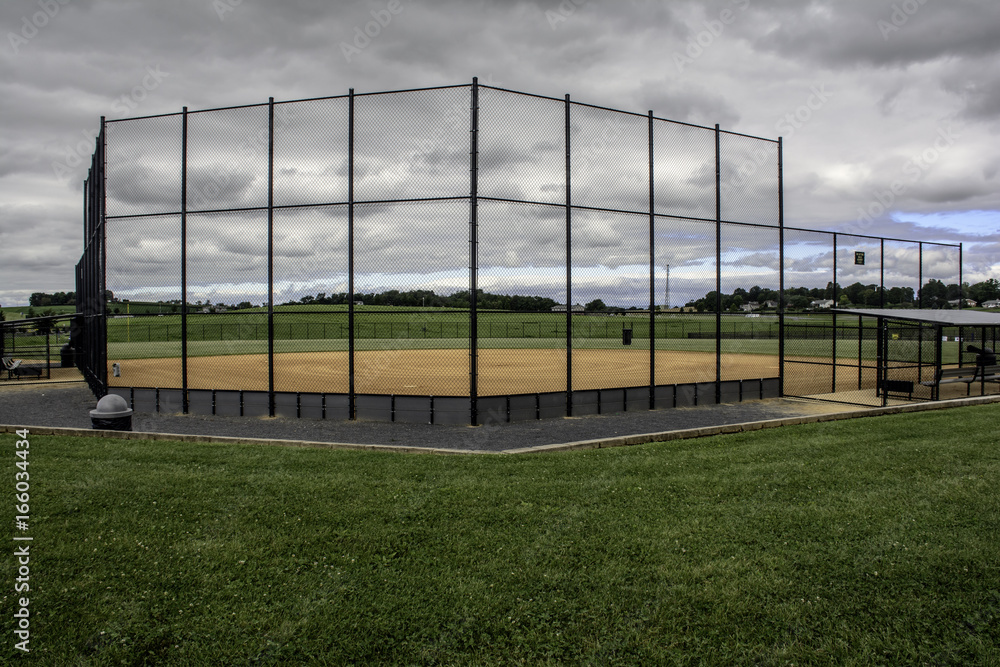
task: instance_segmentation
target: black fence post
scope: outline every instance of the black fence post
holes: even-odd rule
[[[716,298],[716,362],[715,401],[718,405],[721,401],[722,353],[722,306],[721,237],[721,165],[720,142],[720,126],[716,123],[715,128],[715,182],[716,190],[715,194],[716,204]]]
[[[965,295],[963,279],[963,245],[961,242],[959,245],[959,289],[960,293],[959,306],[960,310],[963,306]]]
[[[885,318],[878,316],[877,321],[879,339],[878,344],[877,367],[878,365],[877,396],[881,394],[882,402],[882,407],[887,406],[887,388],[888,328]]]
[[[189,409],[188,394],[188,323],[187,316],[188,312],[187,261],[187,183],[188,167],[187,163],[188,145],[188,109],[185,105],[182,114],[182,162],[181,185],[181,258],[181,353],[182,375],[182,399],[183,413],[187,414]]]
[[[269,417],[275,417],[274,351],[274,226],[273,222],[274,206],[274,108],[274,98],[270,96],[268,106],[268,261],[268,393]]]
[[[943,328],[940,324],[936,326],[935,333],[935,369],[942,369],[943,349]],[[932,400],[940,400],[940,385],[936,384],[932,389]],[[959,345],[959,360],[961,360],[961,348]]]
[[[565,162],[565,223],[566,245],[566,396],[567,416],[573,416],[573,395],[572,360],[573,338],[572,301],[572,216],[571,141],[571,102],[570,95],[566,93],[564,104],[565,117],[564,128]]]
[[[923,298],[922,297],[923,275],[923,242],[918,242],[918,290],[917,301],[918,309],[922,309]],[[960,287],[960,293],[961,291],[961,285]]]
[[[863,378],[863,347],[864,333],[863,316],[858,315],[858,390],[862,390]]]
[[[86,183],[84,223],[85,229],[84,251],[78,266],[77,313],[82,313],[79,322],[80,339],[77,344],[78,353],[77,366],[86,378],[91,389],[95,390],[92,379],[93,347],[94,342],[90,318],[94,295],[91,283],[91,272],[90,268],[92,251],[91,246],[92,238],[91,225],[94,170],[93,169],[94,158]]]
[[[655,406],[655,394],[656,378],[655,365],[656,357],[655,353],[656,341],[655,326],[656,322],[655,315],[655,203],[654,162],[654,127],[653,110],[648,110],[648,142],[649,164],[649,241],[650,287],[649,307],[650,313],[649,334],[650,356],[649,391],[649,409],[653,410]]]
[[[783,138],[779,136],[777,145],[778,189],[779,255],[779,290],[778,309],[779,329],[778,333],[779,339],[779,396],[785,396],[785,305],[784,282],[785,271],[784,260],[784,250],[785,246],[784,237],[783,182]]]
[[[355,96],[354,91],[352,87],[349,91],[348,173],[348,305],[349,371],[349,419],[356,420],[355,354],[355,309],[354,304],[355,298],[354,239],[354,151],[355,113]]]
[[[478,77],[473,77],[471,89],[470,124],[470,228],[469,232],[470,258],[469,278],[470,282],[470,332],[469,337],[470,353],[470,397],[471,425],[478,426],[478,290],[478,142],[479,122]]]
[[[885,257],[885,241],[883,237],[880,240],[880,308],[885,309],[885,290],[884,279]]]
[[[98,185],[100,191],[98,199],[99,207],[99,215],[97,221],[100,227],[98,236],[100,257],[97,275],[98,279],[100,306],[100,316],[97,329],[99,341],[98,346],[98,356],[99,384],[101,397],[107,394],[108,381],[107,376],[107,276],[106,269],[107,265],[106,222],[106,118],[102,115],[101,120],[100,137],[98,143],[98,168],[99,172]]]
[[[836,311],[832,315],[832,368],[831,393],[836,393],[837,371],[837,324],[838,320]],[[838,253],[837,233],[833,233],[832,237],[833,243],[833,270],[832,293],[833,307],[837,308],[837,300],[838,296],[837,291],[837,251]]]

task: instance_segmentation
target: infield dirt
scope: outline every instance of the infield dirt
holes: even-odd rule
[[[440,350],[406,350],[360,351],[355,354],[355,392],[377,394],[459,396],[468,395],[470,371],[469,350],[444,349]],[[479,396],[561,391],[566,389],[566,351],[558,349],[481,349],[478,356]],[[276,353],[275,357],[275,391],[347,393],[349,356],[346,352]],[[649,385],[649,350],[573,350],[573,390],[642,386]],[[192,389],[223,389],[268,390],[268,364],[266,355],[230,355],[188,358],[188,387]],[[181,388],[181,362],[180,358],[114,360],[109,358],[109,386]],[[715,381],[715,354],[702,352],[660,351],[656,353],[656,384],[671,384]],[[722,360],[722,380],[778,377],[778,358],[766,355],[724,354]],[[110,368],[116,362],[120,365],[121,377],[114,377]]]

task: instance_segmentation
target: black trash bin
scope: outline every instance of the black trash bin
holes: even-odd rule
[[[980,348],[973,345],[967,345],[967,351],[976,354],[976,364],[979,366],[989,366],[997,364],[997,357],[995,352],[990,348],[986,347]]]
[[[61,347],[60,351],[61,367],[66,368],[73,367],[75,364],[75,353],[69,342]]]
[[[93,429],[99,430],[132,431],[132,412],[124,398],[115,394],[108,394],[99,400],[96,409],[90,411]]]
[[[630,329],[623,329],[622,334],[622,341],[623,345],[631,345],[632,343],[633,329],[629,328]]]

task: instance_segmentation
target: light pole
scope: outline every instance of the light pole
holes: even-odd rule
[[[665,301],[665,309],[668,310],[670,309],[670,287],[669,283],[670,279],[670,266],[668,263],[666,266],[666,278]]]

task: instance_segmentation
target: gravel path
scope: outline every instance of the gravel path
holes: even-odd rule
[[[635,434],[659,432],[823,413],[838,410],[836,406],[783,399],[774,399],[734,404],[626,413],[470,427],[357,421],[353,422],[274,418],[253,418],[135,413],[132,424],[135,431],[184,434],[282,439],[326,442],[443,448],[447,449],[495,451]],[[91,428],[89,411],[96,406],[96,399],[85,385],[76,384],[56,385],[0,386],[0,425]]]

